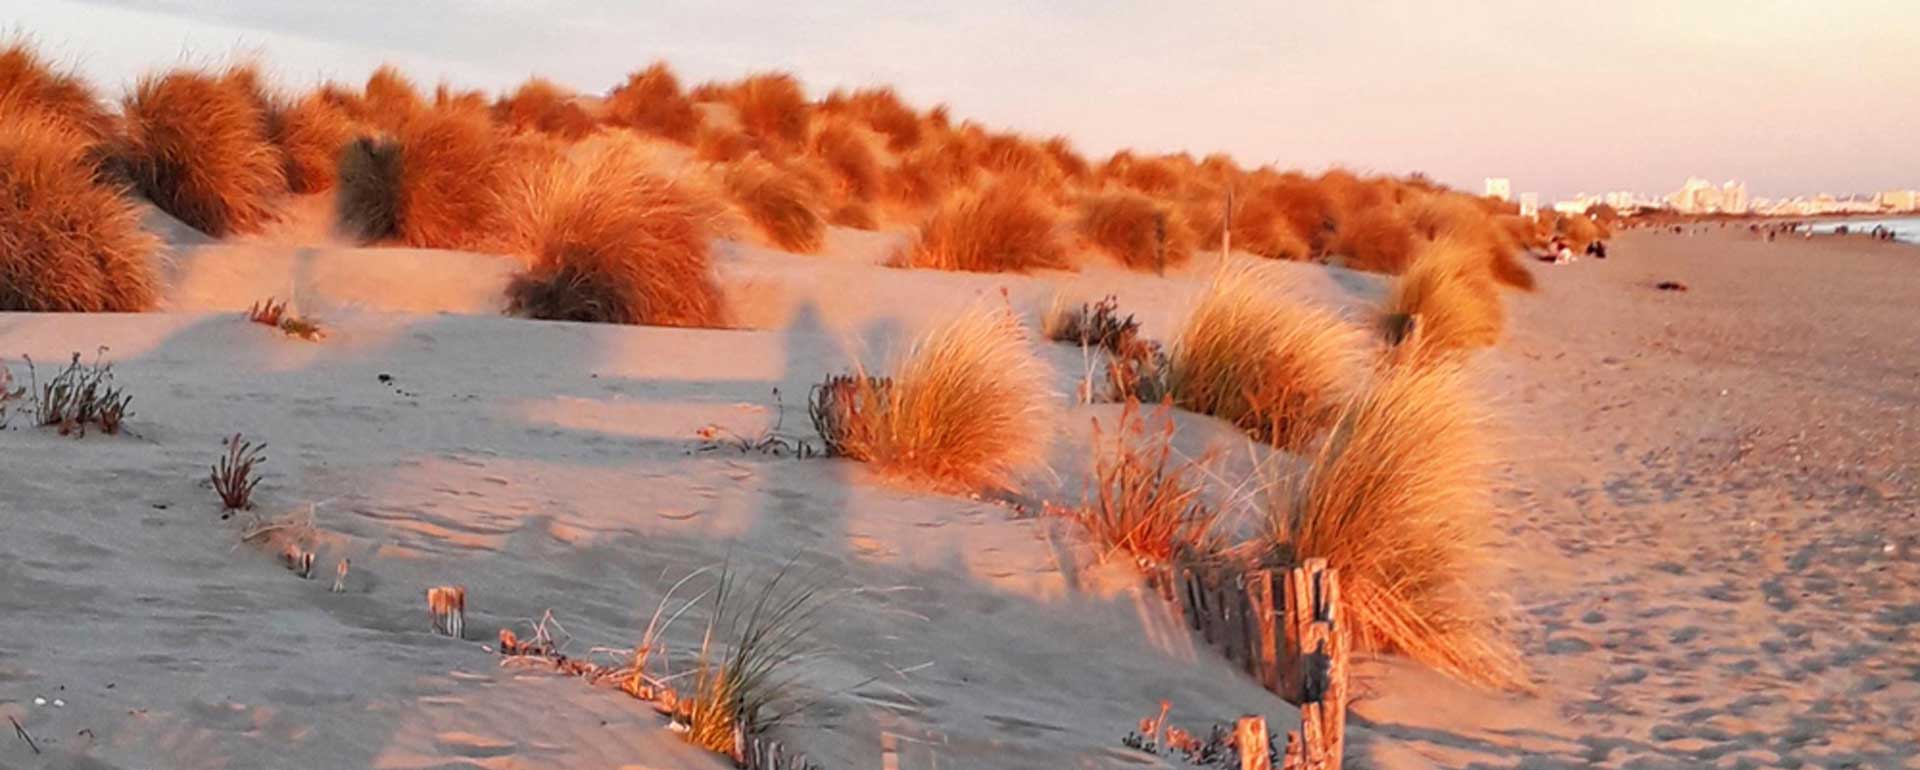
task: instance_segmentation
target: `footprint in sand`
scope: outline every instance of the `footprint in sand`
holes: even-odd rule
[[[442,732],[435,736],[435,744],[444,752],[458,756],[469,758],[484,758],[505,756],[515,753],[518,747],[517,743],[500,739],[464,732]]]

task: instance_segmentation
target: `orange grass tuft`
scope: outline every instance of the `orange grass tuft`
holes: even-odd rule
[[[881,171],[877,158],[864,135],[843,121],[830,119],[815,133],[812,143],[812,151],[840,178],[845,196],[861,200],[871,200],[880,185]]]
[[[762,148],[778,153],[801,146],[805,142],[812,108],[798,79],[787,73],[768,72],[752,75],[726,88],[724,95],[737,112],[742,129],[760,142]]]
[[[684,144],[693,144],[702,123],[691,102],[682,91],[678,78],[665,62],[656,62],[646,70],[630,75],[626,83],[614,90],[607,100],[608,118],[612,123]],[[717,160],[732,160],[728,157]]]
[[[1081,236],[1094,245],[1112,255],[1130,268],[1157,270],[1186,263],[1193,255],[1195,238],[1184,217],[1158,200],[1139,193],[1123,190],[1087,196],[1081,200],[1076,225]]]
[[[1393,207],[1382,202],[1357,207],[1341,218],[1329,245],[1329,252],[1346,257],[1348,266],[1362,270],[1385,273],[1398,273],[1405,269],[1412,256],[1416,241],[1413,229],[1401,218]]]
[[[568,157],[554,159],[537,168],[510,193],[502,242],[505,250],[528,258],[532,265],[509,285],[510,312],[542,319],[610,323],[716,327],[725,321],[724,305],[710,265],[708,213],[712,205],[694,199],[689,188],[652,173],[643,148],[629,142],[592,142]]]
[[[1376,373],[1374,380],[1343,410],[1336,426],[1303,473],[1277,478],[1269,485],[1267,535],[1277,562],[1285,566],[1320,557],[1342,572],[1343,615],[1352,625],[1357,649],[1400,653],[1464,681],[1495,687],[1525,687],[1525,672],[1487,596],[1485,577],[1491,558],[1490,456],[1481,435],[1483,419],[1465,390],[1462,373],[1455,364],[1414,367],[1389,366]]]
[[[917,239],[891,260],[897,266],[982,272],[1023,271],[1042,268],[1068,268],[1065,251],[1056,235],[1054,222],[1043,202],[1029,189],[1021,185],[999,183],[985,189],[961,191],[944,202],[921,228]]]
[[[413,82],[390,65],[383,65],[370,75],[364,86],[360,102],[364,111],[363,117],[381,128],[394,130],[423,110],[426,106]]]
[[[896,363],[890,381],[855,375],[841,391],[842,419],[830,422],[838,435],[826,438],[844,456],[874,465],[884,475],[952,491],[1012,490],[1020,474],[1042,464],[1051,424],[1046,368],[1038,361],[1017,318],[1005,308],[980,303],[919,339]]]
[[[0,105],[9,105],[9,112],[32,110],[39,112],[75,131],[93,145],[112,137],[115,130],[115,118],[107,111],[90,86],[76,74],[55,72],[23,39],[16,39],[0,51]]]
[[[784,250],[799,253],[810,253],[818,250],[824,242],[824,224],[820,215],[819,192],[803,174],[794,169],[781,166],[756,156],[743,159],[727,169],[724,182],[730,197],[773,244]]]
[[[738,131],[710,126],[702,126],[698,129],[694,152],[699,160],[720,163],[730,163],[740,160],[753,151],[753,143],[750,137]]]
[[[1416,329],[1420,347],[1435,352],[1455,351],[1492,345],[1498,340],[1504,321],[1504,306],[1491,274],[1481,260],[1478,246],[1448,235],[1439,241],[1422,243],[1408,269],[1393,282],[1381,314],[1388,339],[1404,337],[1410,325]]]
[[[401,123],[391,139],[360,138],[342,152],[339,179],[339,212],[344,230],[366,241],[395,238],[410,246],[428,248],[472,248],[484,244],[498,220],[501,191],[509,180],[512,159],[483,111],[455,108],[424,109]]]
[[[904,103],[892,88],[882,87],[858,90],[847,96],[837,91],[821,104],[823,111],[844,113],[862,119],[871,129],[887,138],[887,149],[897,153],[913,149],[921,144],[924,129],[920,116]]]
[[[269,141],[267,117],[243,80],[178,70],[160,77],[144,77],[124,102],[126,162],[135,185],[158,206],[191,226],[215,237],[256,231],[274,218],[273,198],[288,189],[280,154]]]
[[[1180,552],[1213,553],[1219,548],[1218,513],[1201,499],[1201,485],[1195,475],[1197,463],[1172,464],[1174,425],[1167,406],[1161,406],[1150,418],[1141,416],[1139,401],[1128,399],[1110,436],[1095,419],[1093,440],[1095,460],[1088,498],[1074,516],[1103,551],[1103,559],[1124,551],[1143,564],[1169,564]]]
[[[593,133],[597,127],[597,121],[571,94],[547,80],[534,78],[525,82],[511,95],[497,102],[493,108],[496,119],[510,130],[518,132],[538,132],[570,141],[577,141]]]
[[[1257,271],[1243,266],[1227,268],[1216,276],[1173,343],[1169,355],[1166,388],[1176,406],[1229,421],[1256,438],[1285,449],[1298,449],[1332,424],[1339,404],[1358,378],[1367,349],[1366,333],[1329,313],[1273,294],[1263,287]]]
[[[313,94],[301,99],[283,112],[271,139],[281,151],[288,186],[293,192],[305,194],[325,191],[333,188],[336,183],[341,152],[360,128],[347,112],[319,94]]]
[[[155,302],[157,282],[152,260],[159,240],[141,229],[139,212],[129,200],[96,180],[92,138],[75,122],[13,102],[18,96],[0,95],[0,178],[0,312],[127,312],[147,309]]]

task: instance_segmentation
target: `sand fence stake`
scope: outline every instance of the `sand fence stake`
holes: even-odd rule
[[[1271,692],[1280,693],[1279,645],[1272,571],[1260,570],[1247,575],[1248,613],[1254,639],[1250,640],[1249,669],[1262,686]]]
[[[1288,767],[1298,770],[1340,770],[1344,746],[1344,720],[1348,694],[1349,634],[1339,620],[1338,571],[1329,569],[1324,559],[1310,559],[1286,575],[1285,646],[1283,696],[1301,706],[1302,726],[1297,735],[1289,735]]]
[[[1240,717],[1235,726],[1235,745],[1240,761],[1239,766],[1240,770],[1273,770],[1268,750],[1270,740],[1265,718],[1256,714]]]
[[[464,639],[464,618],[465,590],[463,586],[450,586],[429,587],[426,593],[430,616],[430,630],[435,633],[449,636],[458,639]]]
[[[341,593],[345,591],[345,582],[350,569],[350,560],[346,558],[342,558],[339,562],[336,569],[336,578],[330,590],[335,593]]]

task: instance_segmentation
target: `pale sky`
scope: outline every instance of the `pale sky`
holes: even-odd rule
[[[0,0],[0,25],[35,38],[43,51],[80,69],[111,95],[148,69],[181,62],[220,63],[249,50],[289,86],[328,77],[357,82],[381,62],[392,61],[424,86],[441,80],[498,91],[536,73],[585,91],[602,92],[658,57],[668,60],[688,83],[774,68],[795,72],[818,96],[835,87],[891,84],[920,107],[946,101],[958,117],[1037,134],[1065,133],[1092,157],[1126,147],[1147,151],[1229,152],[1245,164],[1426,174],[1477,193],[1483,176],[1511,176],[1515,190],[1557,197],[1619,189],[1664,194],[1690,176],[1746,180],[1756,197],[1920,186],[1920,0],[1688,0],[1573,2],[1567,0],[1232,2],[809,0],[758,3],[735,0],[335,0]]]

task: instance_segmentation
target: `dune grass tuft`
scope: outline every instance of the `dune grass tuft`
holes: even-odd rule
[[[1358,379],[1367,345],[1365,333],[1328,312],[1274,295],[1262,286],[1255,270],[1234,266],[1216,276],[1171,346],[1165,384],[1174,405],[1231,422],[1256,438],[1286,449],[1297,449],[1331,426],[1339,404]]]
[[[268,120],[254,96],[241,80],[199,72],[179,71],[142,79],[125,99],[123,109],[126,128],[124,159],[136,186],[157,205],[189,225],[215,237],[254,232],[274,219],[274,198],[288,189],[279,152],[270,142]]]
[[[501,191],[510,179],[513,162],[484,112],[463,108],[422,109],[401,123],[391,139],[365,138],[352,142],[341,155],[339,178],[339,214],[343,230],[367,242],[393,238],[416,248],[473,248],[484,244],[498,224]]]
[[[1416,243],[1414,231],[1391,206],[1383,203],[1372,203],[1353,207],[1340,219],[1329,247],[1330,252],[1346,258],[1348,266],[1356,269],[1389,274],[1402,272],[1410,262]]]
[[[332,189],[337,182],[341,153],[353,139],[358,129],[356,122],[341,108],[321,95],[312,94],[296,102],[283,112],[273,131],[272,141],[281,150],[288,187],[294,192],[303,194],[322,192]]]
[[[78,134],[92,145],[102,142],[113,136],[116,121],[99,100],[91,87],[77,75],[56,71],[40,58],[25,39],[17,38],[0,50],[0,104],[8,107],[9,113],[30,110],[41,113]]]
[[[1193,257],[1195,238],[1184,217],[1159,201],[1146,195],[1128,191],[1115,191],[1088,196],[1079,203],[1076,227],[1083,238],[1133,269],[1159,270],[1184,264]]]
[[[426,108],[426,104],[413,82],[391,65],[382,65],[369,76],[358,101],[364,118],[384,129],[393,130],[409,120]]]
[[[529,258],[531,265],[509,285],[510,312],[543,319],[609,323],[712,327],[724,323],[724,304],[710,264],[708,205],[694,199],[692,190],[653,173],[641,148],[629,142],[591,142],[571,156],[552,160],[515,188],[505,206],[504,250]]]
[[[730,568],[723,568],[707,596],[708,621],[686,696],[676,701],[675,718],[687,728],[685,738],[692,744],[717,753],[732,755],[740,730],[750,735],[772,728],[803,705],[796,702],[797,667],[820,652],[814,641],[818,613],[825,603],[818,585],[794,579],[790,562],[756,588],[742,586]]]
[[[1398,340],[1410,323],[1417,326],[1420,347],[1435,354],[1489,346],[1498,341],[1504,322],[1504,309],[1499,292],[1477,246],[1449,237],[1419,245],[1409,268],[1393,281],[1381,312],[1384,329],[1390,340]]]
[[[1337,426],[1312,455],[1304,472],[1277,478],[1269,485],[1266,533],[1277,563],[1288,565],[1320,557],[1342,572],[1343,616],[1351,621],[1359,649],[1400,653],[1462,680],[1490,686],[1524,686],[1524,672],[1482,588],[1490,552],[1489,456],[1482,435],[1482,419],[1464,388],[1459,366],[1443,362],[1432,366],[1386,366],[1341,413]]]
[[[862,134],[843,121],[830,120],[816,131],[812,141],[812,151],[838,176],[844,196],[862,201],[871,200],[879,187],[881,170],[875,154]]]
[[[1110,435],[1095,419],[1093,438],[1095,462],[1088,498],[1074,516],[1108,557],[1123,552],[1146,564],[1168,564],[1181,552],[1213,553],[1219,546],[1218,513],[1203,501],[1194,463],[1174,462],[1172,442],[1175,424],[1164,405],[1149,418],[1141,415],[1139,402],[1128,399]]]
[[[1020,474],[1042,463],[1051,419],[1046,371],[1035,356],[1017,318],[1006,309],[980,303],[927,334],[898,359],[890,379],[869,378],[864,372],[831,380],[815,392],[815,421],[830,452],[872,464],[883,474],[911,482],[956,491],[1010,490]]]
[[[534,78],[525,82],[510,95],[497,102],[493,107],[496,119],[508,129],[519,132],[538,132],[569,141],[575,141],[585,138],[597,129],[597,122],[591,114],[575,100],[573,95],[549,81],[539,78]]]
[[[997,183],[985,189],[960,191],[949,197],[920,229],[919,237],[891,260],[895,266],[981,272],[1025,271],[1035,269],[1069,267],[1067,255],[1055,231],[1055,222],[1045,203],[1029,188],[1018,184]]]
[[[140,214],[131,201],[97,180],[93,140],[72,122],[14,104],[7,96],[0,99],[0,173],[0,311],[53,312],[128,312],[148,309],[156,301],[158,280],[152,262],[160,241],[140,228]]]
[[[723,88],[722,96],[735,108],[741,128],[757,140],[764,151],[778,156],[802,146],[806,140],[812,108],[798,79],[787,73],[767,72],[753,75]]]
[[[615,124],[684,144],[693,144],[701,123],[700,117],[684,93],[677,77],[665,62],[656,62],[647,69],[630,75],[625,83],[613,91],[607,99],[608,120]]]
[[[730,197],[775,246],[790,252],[809,253],[817,251],[824,242],[825,224],[821,216],[818,193],[805,177],[792,168],[757,157],[749,157],[733,164],[725,173],[724,183]]]

